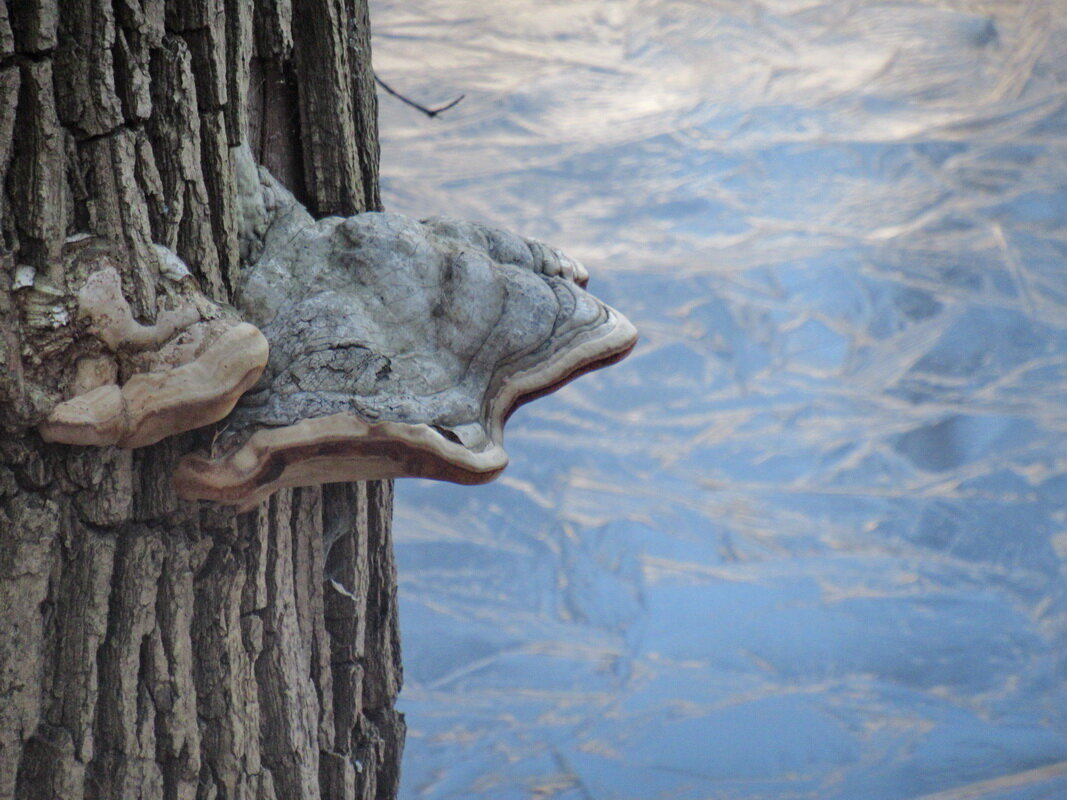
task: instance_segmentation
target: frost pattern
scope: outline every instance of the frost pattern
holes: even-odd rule
[[[632,358],[517,413],[508,432],[512,464],[498,484],[472,490],[412,482],[400,486],[397,524],[409,731],[402,797],[437,800],[795,798],[894,800],[927,796],[1015,800],[1067,796],[1067,16],[1058,0],[511,0],[376,0],[375,66],[392,85],[430,104],[466,92],[464,103],[433,121],[382,97],[384,192],[391,211],[468,217],[558,243],[590,267],[592,291],[630,316],[644,336]]]

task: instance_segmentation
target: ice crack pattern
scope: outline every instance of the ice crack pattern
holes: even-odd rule
[[[1058,0],[516,0],[500,7],[467,0],[379,0],[373,4],[376,67],[392,85],[425,102],[466,93],[463,103],[433,121],[382,97],[383,191],[390,212],[467,217],[556,243],[591,268],[595,293],[630,317],[644,337],[630,359],[516,413],[508,433],[513,464],[497,484],[470,490],[412,482],[398,488],[397,535],[409,729],[402,800],[551,800],[1028,799],[1067,797],[1067,15]]]

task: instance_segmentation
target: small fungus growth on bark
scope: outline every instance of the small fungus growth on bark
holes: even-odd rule
[[[175,254],[157,245],[159,288],[155,296],[171,305],[159,311],[153,324],[139,324],[123,292],[120,275],[105,248],[96,245],[78,262],[87,273],[77,289],[74,324],[101,344],[96,353],[77,359],[70,397],[57,404],[37,428],[46,441],[70,444],[136,448],[150,445],[170,436],[202,427],[226,417],[242,394],[257,380],[267,361],[268,343],[256,327],[240,320],[234,311],[218,305],[200,293]]]

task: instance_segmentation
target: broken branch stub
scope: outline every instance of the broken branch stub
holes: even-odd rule
[[[493,479],[504,467],[503,426],[510,413],[523,402],[551,391],[578,375],[620,359],[633,347],[637,332],[624,317],[583,290],[588,275],[582,265],[547,245],[482,225],[441,217],[420,222],[395,214],[372,213],[315,221],[263,170],[254,178],[243,176],[258,192],[245,207],[246,250],[256,260],[245,272],[235,300],[245,319],[261,329],[271,344],[269,364],[258,384],[239,402],[214,453],[185,456],[174,478],[180,495],[249,507],[285,486],[409,476],[476,484]]]

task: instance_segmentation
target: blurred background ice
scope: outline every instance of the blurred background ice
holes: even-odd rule
[[[477,219],[551,241],[588,264],[592,291],[630,316],[643,334],[632,358],[520,410],[508,426],[511,466],[497,483],[478,489],[411,481],[398,484],[397,536],[409,730],[402,800],[830,799],[1036,800],[1067,797],[1067,5],[1048,0],[373,0],[376,69],[392,86],[429,106],[466,94],[462,104],[434,121],[382,94],[383,187],[387,209],[422,216],[445,213]]]

